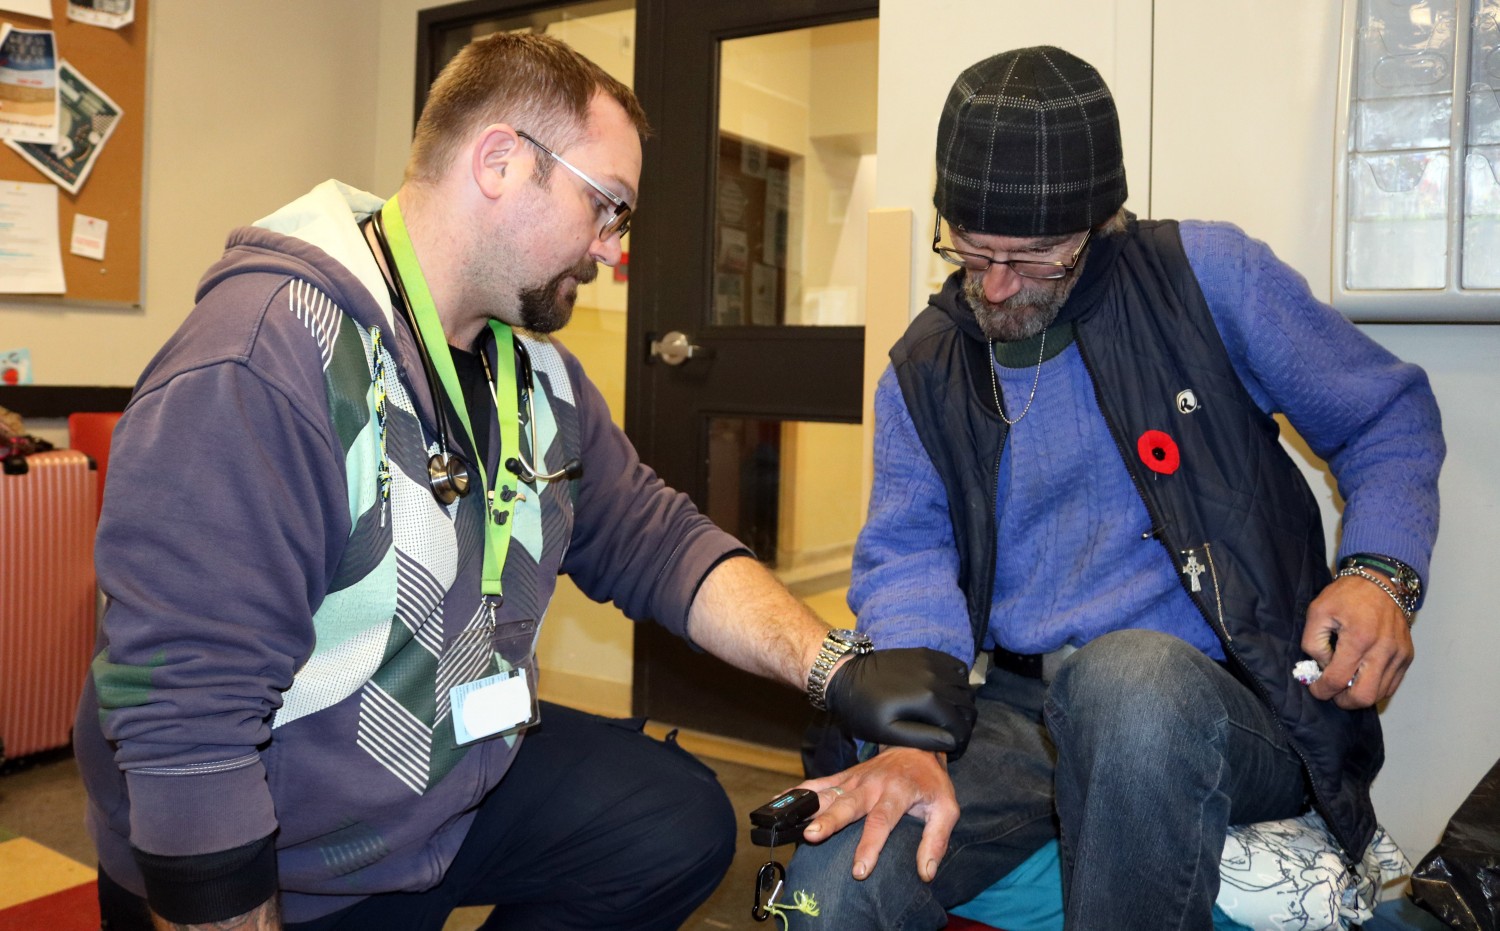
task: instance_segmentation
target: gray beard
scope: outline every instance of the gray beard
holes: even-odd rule
[[[1076,273],[1065,280],[1053,283],[1053,287],[1036,288],[1027,285],[1019,292],[999,303],[991,303],[983,297],[983,278],[968,278],[964,283],[963,292],[979,326],[987,338],[1003,342],[1021,341],[1038,335],[1055,321],[1076,280]]]

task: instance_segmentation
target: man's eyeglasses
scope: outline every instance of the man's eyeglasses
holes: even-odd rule
[[[604,241],[615,235],[623,236],[629,230],[632,208],[626,201],[594,180],[554,151],[523,131],[516,130],[516,135],[532,144],[581,179],[609,202],[613,209],[600,230],[598,239]]]
[[[942,226],[942,220],[939,214],[935,219],[935,226],[932,250],[948,263],[976,272],[985,272],[993,265],[1007,265],[1018,275],[1032,279],[1055,280],[1065,278],[1076,265],[1091,235],[1091,230],[1087,231],[1069,259],[1063,262],[1022,259],[999,260],[987,255],[968,252],[940,245]]]

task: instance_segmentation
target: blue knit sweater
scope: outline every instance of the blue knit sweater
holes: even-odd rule
[[[1037,383],[1030,411],[1011,429],[999,466],[996,585],[985,649],[1000,645],[1020,653],[1043,653],[1118,629],[1147,628],[1175,634],[1216,659],[1223,657],[1219,642],[1175,576],[1176,569],[1162,549],[1137,545],[1150,521],[1103,419],[1076,344],[1048,354],[1037,379],[1037,342],[1006,348],[996,369],[1008,417],[1018,417]],[[1402,363],[1313,296],[1302,277],[1233,225],[1183,221],[1182,243],[1240,380],[1262,411],[1283,414],[1335,474],[1345,505],[1339,553],[1383,552],[1414,567],[1425,580],[1438,522],[1437,475],[1445,452],[1435,400],[1420,368]],[[887,368],[876,392],[875,476],[869,515],[856,547],[849,604],[879,647],[929,646],[969,661],[974,653],[944,489],[916,434],[893,371]]]

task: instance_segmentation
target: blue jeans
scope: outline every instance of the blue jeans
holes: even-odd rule
[[[979,717],[968,751],[949,768],[962,813],[933,883],[921,882],[914,867],[922,822],[906,816],[891,834],[870,877],[855,882],[850,872],[861,825],[853,825],[822,844],[801,846],[790,863],[787,889],[812,892],[821,904],[820,918],[793,917],[792,927],[812,929],[934,929],[944,926],[947,908],[963,903],[1007,874],[1049,840],[1060,837],[1066,921],[1069,929],[1210,929],[1219,879],[1219,861],[1229,825],[1292,817],[1306,809],[1303,770],[1282,729],[1257,696],[1211,659],[1175,637],[1150,631],[1120,631],[1098,638],[1066,660],[1050,685],[992,668],[978,694]]]

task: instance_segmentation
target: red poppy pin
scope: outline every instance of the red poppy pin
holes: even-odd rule
[[[1180,453],[1177,444],[1167,433],[1157,430],[1147,430],[1138,438],[1137,447],[1139,457],[1148,468],[1157,473],[1167,475],[1174,473],[1180,465]]]

